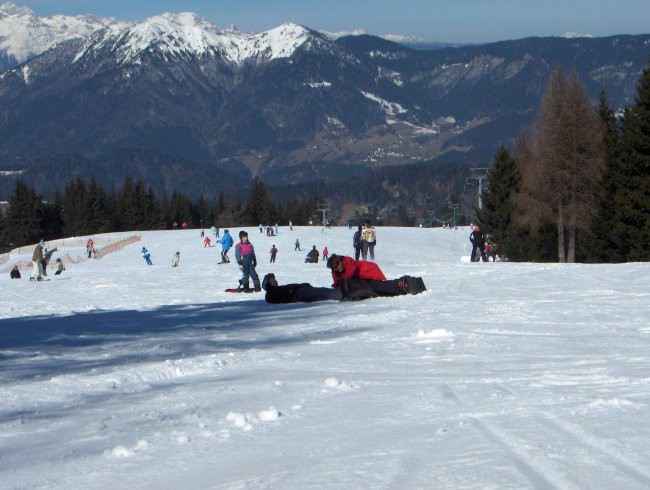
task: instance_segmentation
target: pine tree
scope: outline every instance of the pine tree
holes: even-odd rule
[[[642,71],[634,104],[626,113],[623,126],[622,145],[620,165],[620,179],[617,186],[614,198],[616,209],[615,219],[618,227],[615,238],[621,241],[620,246],[623,258],[628,261],[646,261],[650,259],[650,183],[650,65]]]
[[[170,223],[176,221],[179,226],[184,222],[189,222],[191,217],[191,202],[184,194],[175,191],[172,195],[170,203]]]
[[[163,228],[162,207],[152,187],[149,187],[146,197],[144,218],[145,220],[145,228],[152,230]]]
[[[7,215],[7,241],[17,247],[38,242],[42,238],[41,219],[42,208],[40,199],[34,190],[21,181],[17,181],[15,190],[9,200],[9,207]]]
[[[87,226],[86,221],[88,217],[87,211],[85,208],[86,192],[85,185],[81,178],[78,176],[75,180],[71,180],[67,185],[64,193],[63,202],[64,233],[69,236],[75,236],[85,234]]]
[[[197,201],[192,210],[192,225],[195,227],[203,227],[210,226],[210,211],[208,206],[203,196],[200,196]]]
[[[268,224],[272,224],[276,222],[279,216],[276,204],[273,201],[266,187],[259,177],[254,177],[249,197],[244,206],[242,214],[243,224],[249,225]]]
[[[606,93],[602,91],[600,97],[598,112],[603,128],[603,141],[605,148],[605,167],[602,179],[598,184],[596,189],[598,202],[596,212],[592,220],[586,245],[587,260],[594,262],[621,262],[624,258],[620,223],[616,216],[616,194],[619,183],[622,179],[620,166],[621,150],[620,133],[614,113],[609,106]]]
[[[0,209],[0,245],[4,245],[7,240],[7,234],[6,236],[7,228],[7,222],[4,209]]]
[[[494,159],[487,176],[488,181],[486,190],[482,194],[483,209],[478,212],[478,217],[483,231],[491,235],[497,244],[500,255],[509,257],[514,229],[514,194],[520,190],[521,178],[521,173],[511,153],[505,148],[501,147]]]
[[[118,212],[119,230],[133,230],[137,229],[136,224],[138,220],[138,211],[136,207],[136,203],[133,182],[130,176],[126,176],[124,183],[118,198]]]
[[[88,184],[85,198],[84,207],[87,213],[85,234],[90,234],[101,233],[109,231],[111,223],[109,216],[108,203],[108,199],[102,186],[97,181],[93,175]]]
[[[56,239],[62,236],[64,231],[63,210],[63,200],[60,193],[57,190],[52,201],[42,204],[41,211],[41,228],[43,232],[43,238],[46,240]]]

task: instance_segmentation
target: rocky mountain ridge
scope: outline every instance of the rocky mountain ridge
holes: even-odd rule
[[[531,123],[550,72],[559,65],[578,72],[595,101],[604,87],[615,109],[632,103],[638,77],[650,51],[650,35],[603,38],[533,38],[482,45],[419,51],[375,36],[359,35],[333,39],[303,26],[288,23],[257,35],[219,28],[190,13],[160,15],[139,23],[101,22],[88,33],[57,42],[38,55],[0,74],[0,164],[3,169],[30,168],[29,173],[47,172],[48,156],[80,164],[67,167],[74,173],[91,173],[93,161],[111,161],[115,154],[126,160],[120,171],[132,165],[144,179],[168,159],[167,169],[194,164],[193,173],[209,168],[215,190],[226,185],[214,175],[259,175],[271,183],[285,183],[362,174],[366,168],[427,162],[474,162],[478,167],[488,164],[499,145],[508,143]]]

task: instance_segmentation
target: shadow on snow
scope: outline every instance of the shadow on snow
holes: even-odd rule
[[[107,367],[116,368],[123,364],[152,362],[211,354],[231,350],[268,349],[280,346],[304,344],[314,340],[327,340],[369,329],[343,326],[324,328],[319,318],[332,316],[332,311],[347,305],[331,302],[311,304],[270,305],[263,301],[236,301],[219,303],[186,305],[169,305],[146,311],[99,311],[79,313],[68,316],[43,316],[8,319],[0,319],[0,364],[4,382],[40,377],[49,377]]]

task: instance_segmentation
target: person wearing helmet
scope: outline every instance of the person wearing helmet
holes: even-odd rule
[[[257,264],[254,248],[251,242],[249,241],[247,232],[242,230],[239,234],[240,241],[235,248],[235,258],[243,273],[241,283],[241,287],[245,290],[249,290],[249,277],[253,279],[254,290],[257,292],[261,291],[261,287],[259,278],[255,268]]]
[[[265,296],[265,302],[273,304],[279,304],[301,302],[311,302],[329,300],[343,300],[341,291],[332,288],[320,287],[314,287],[308,283],[296,283],[283,285],[279,285],[275,276],[273,273],[266,274],[262,282],[262,287],[266,293]]]

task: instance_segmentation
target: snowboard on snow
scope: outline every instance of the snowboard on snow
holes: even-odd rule
[[[229,288],[224,290],[226,291],[224,292],[231,293],[252,293],[256,292],[255,289],[251,288]]]

